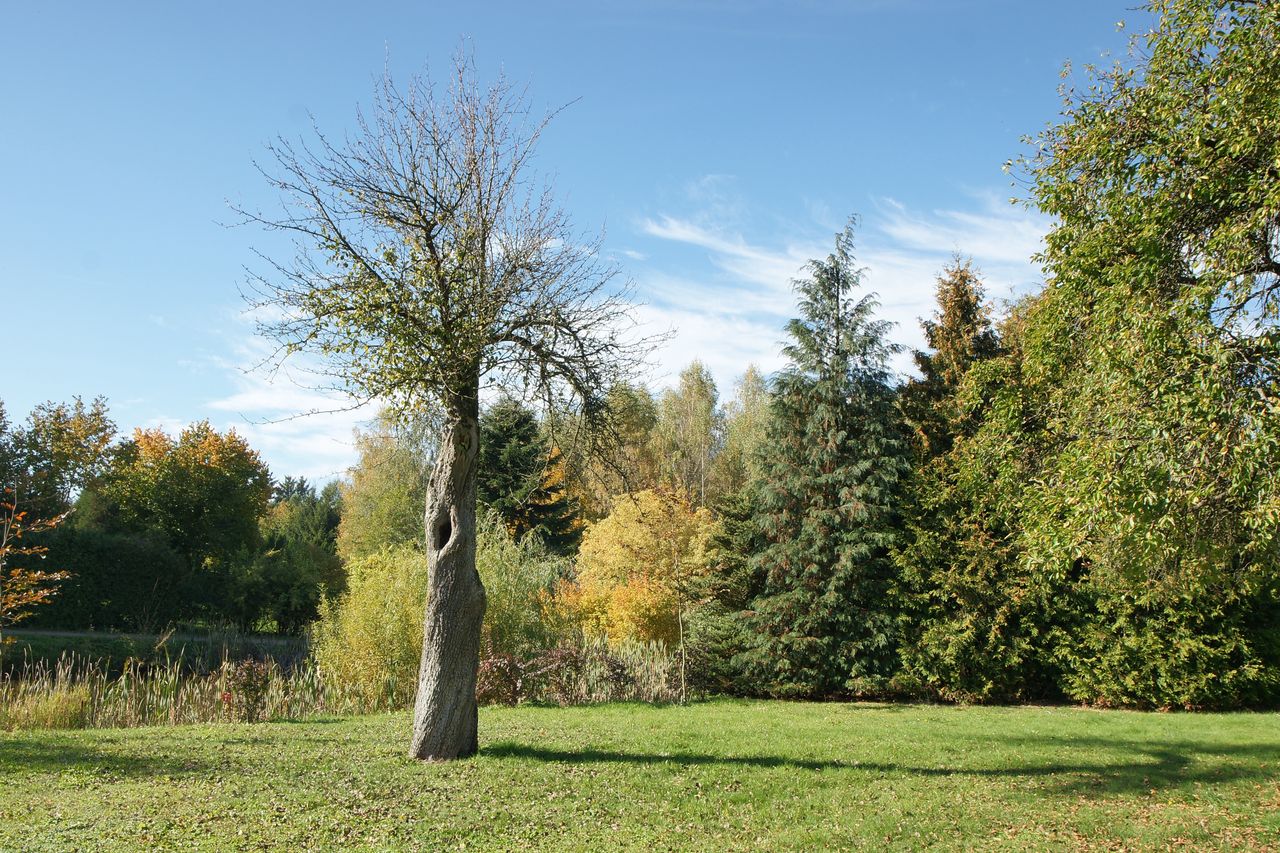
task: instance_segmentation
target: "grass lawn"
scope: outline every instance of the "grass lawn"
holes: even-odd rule
[[[489,708],[481,711],[481,755],[471,760],[431,766],[404,758],[409,722],[406,714],[312,721],[71,732],[0,733],[0,850],[271,849],[643,849],[988,848],[992,849],[1099,848],[1280,849],[1280,714],[1146,714],[1059,708],[977,708],[717,701],[685,707]]]

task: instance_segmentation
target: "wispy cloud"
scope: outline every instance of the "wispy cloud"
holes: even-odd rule
[[[740,234],[719,232],[689,220],[664,215],[654,219],[646,219],[641,224],[642,231],[652,237],[692,245],[709,250],[711,263],[743,282],[753,284],[771,291],[788,292],[790,281],[802,272],[804,266],[814,255],[810,247],[793,245],[772,249],[750,244]]]
[[[140,429],[151,430],[160,429],[172,435],[176,435],[182,431],[188,424],[177,417],[162,414],[149,418],[141,425]]]
[[[834,247],[830,211],[825,204],[806,201],[813,220],[793,237],[781,242],[755,241],[744,235],[742,210],[736,208],[729,222],[716,222],[715,209],[697,208],[683,215],[664,213],[641,220],[637,228],[649,238],[704,250],[702,261],[675,272],[655,262],[644,265],[637,277],[640,292],[650,303],[641,316],[645,322],[676,328],[676,334],[660,354],[659,374],[668,381],[694,357],[705,362],[725,390],[750,362],[769,370],[782,364],[778,351],[785,322],[795,311],[791,282],[803,274],[808,260],[827,256]],[[918,212],[893,199],[878,199],[856,232],[857,260],[865,269],[864,285],[878,296],[881,316],[895,324],[892,339],[908,348],[924,346],[919,319],[932,313],[936,276],[956,252],[974,259],[987,281],[989,297],[998,298],[1027,292],[1039,282],[1039,272],[1030,259],[1038,251],[1048,223],[1042,216],[1002,203],[992,194],[973,194],[967,206]],[[910,357],[905,352],[893,365],[900,373],[910,371]]]
[[[894,199],[883,199],[875,218],[877,226],[900,249],[929,254],[944,251],[958,251],[987,263],[1019,266],[1027,264],[1031,256],[1039,251],[1049,222],[1045,216],[1019,208],[991,194],[984,193],[975,195],[976,209],[956,210],[936,210],[925,213],[911,211]]]
[[[233,427],[260,451],[276,476],[300,475],[319,483],[341,476],[355,462],[354,431],[375,417],[376,405],[353,406],[352,399],[338,392],[321,388],[315,366],[297,358],[273,370],[258,367],[270,353],[269,345],[262,339],[248,335],[245,324],[239,324],[246,337],[232,344],[233,357],[214,360],[231,382],[231,392],[205,403],[223,429]]]
[[[715,311],[697,307],[674,307],[652,303],[637,308],[637,318],[643,326],[653,329],[675,329],[676,333],[657,354],[658,363],[653,378],[660,386],[672,382],[679,371],[696,358],[710,369],[724,397],[749,364],[754,364],[767,373],[781,368],[784,364],[779,351],[782,338],[781,324],[774,317],[760,318],[728,311]]]

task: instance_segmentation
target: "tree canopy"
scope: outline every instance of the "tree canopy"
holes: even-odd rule
[[[503,78],[484,88],[466,56],[458,56],[445,90],[417,77],[402,91],[386,76],[376,90],[371,115],[358,115],[357,132],[335,143],[317,129],[310,143],[279,142],[270,148],[274,165],[264,173],[281,194],[285,213],[272,217],[245,211],[250,220],[295,236],[297,252],[254,280],[254,304],[262,313],[261,332],[277,342],[282,358],[302,350],[320,357],[338,386],[358,400],[382,400],[405,412],[436,406],[446,419],[428,490],[425,530],[430,575],[421,674],[411,751],[416,757],[445,759],[475,753],[475,686],[485,597],[475,566],[478,427],[481,383],[537,392],[552,409],[575,410],[590,423],[601,423],[603,393],[636,367],[646,348],[631,332],[625,292],[614,283],[615,272],[595,249],[598,241],[579,237],[548,187],[532,175],[532,157],[549,117],[533,118],[526,97]]]

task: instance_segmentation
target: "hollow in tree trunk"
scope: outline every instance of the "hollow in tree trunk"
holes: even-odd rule
[[[429,582],[422,653],[415,705],[411,757],[428,760],[446,760],[473,755],[477,750],[477,710],[475,693],[482,622],[486,604],[485,592],[476,569],[476,462],[479,440],[477,407],[474,403],[450,414],[429,485],[425,522],[429,568]]]

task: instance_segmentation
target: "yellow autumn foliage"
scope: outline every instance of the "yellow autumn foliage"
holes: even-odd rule
[[[677,643],[679,636],[679,615],[682,607],[689,603],[691,585],[707,568],[707,544],[716,523],[708,509],[695,509],[682,494],[669,491],[647,490],[614,498],[611,514],[587,528],[579,552],[576,584],[562,584],[557,596],[561,610],[575,615],[585,634],[593,637],[606,636],[613,645],[633,640]]]

